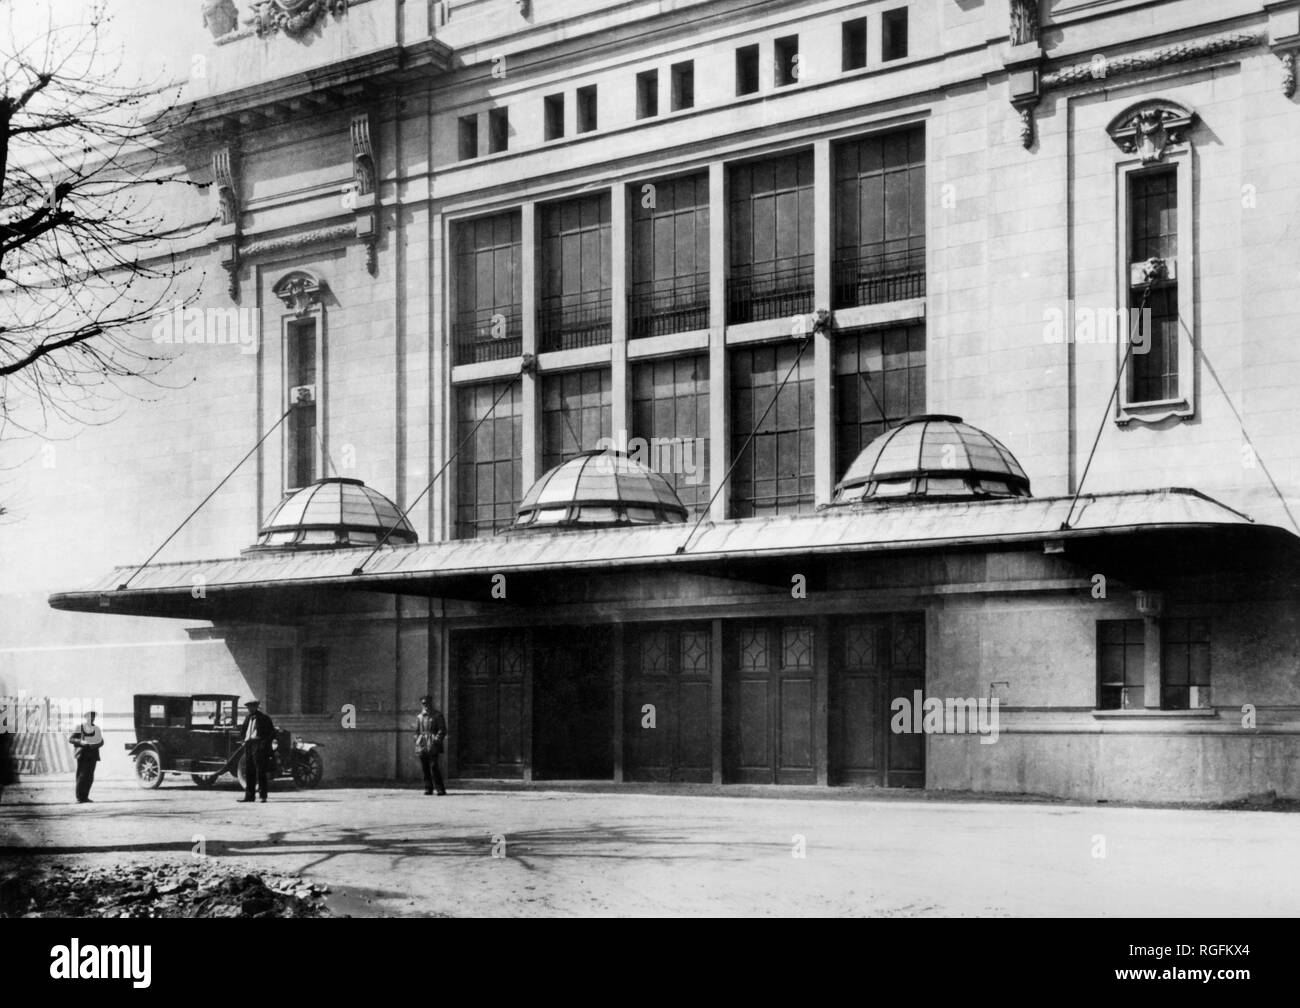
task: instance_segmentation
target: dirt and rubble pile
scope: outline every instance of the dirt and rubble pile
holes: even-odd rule
[[[319,918],[333,916],[322,900],[329,888],[292,875],[250,873],[245,869],[207,860],[143,866],[124,864],[109,867],[41,866],[25,865],[0,871],[0,917],[163,918],[225,917]]]

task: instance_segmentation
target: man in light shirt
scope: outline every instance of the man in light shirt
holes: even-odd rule
[[[75,791],[77,803],[92,803],[89,794],[94,781],[96,766],[100,759],[100,751],[104,742],[102,730],[95,724],[96,711],[88,711],[81,729],[72,735],[72,742],[76,750],[77,765]]]

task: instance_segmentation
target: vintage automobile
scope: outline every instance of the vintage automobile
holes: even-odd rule
[[[138,785],[144,788],[158,788],[166,774],[188,774],[196,785],[210,788],[223,773],[231,773],[242,786],[246,786],[245,757],[241,731],[242,718],[238,695],[159,693],[134,696],[135,742],[126,743],[126,751],[133,758]],[[275,763],[272,776],[292,779],[299,787],[310,788],[319,785],[323,775],[323,763],[318,744],[303,741],[286,730],[278,730],[274,742]]]

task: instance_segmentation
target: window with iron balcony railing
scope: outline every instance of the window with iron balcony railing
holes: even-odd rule
[[[764,269],[747,268],[727,281],[728,323],[734,324],[782,318],[813,311],[814,275],[813,255],[795,257],[788,265],[774,266]]]
[[[925,251],[923,247],[891,251],[869,248],[838,251],[833,273],[833,307],[839,309],[917,298],[925,296]]]
[[[632,339],[705,329],[709,326],[709,284],[706,274],[696,277],[680,277],[670,281],[648,281],[635,284],[629,302],[629,326]]]
[[[453,322],[453,336],[455,348],[455,360],[458,365],[505,359],[521,356],[522,313],[519,304],[506,307],[479,309],[458,313]]]
[[[574,349],[607,344],[611,341],[611,299],[609,289],[543,299],[539,309],[538,324],[539,349],[543,352]]]

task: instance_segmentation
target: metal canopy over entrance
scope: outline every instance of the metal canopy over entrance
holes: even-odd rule
[[[1300,539],[1280,528],[1263,526],[1194,490],[1169,489],[1083,496],[1075,506],[1071,529],[1060,529],[1072,503],[1067,497],[862,506],[801,515],[721,522],[702,526],[684,553],[679,553],[687,532],[677,525],[448,541],[390,548],[377,552],[361,573],[354,572],[368,550],[348,549],[152,565],[139,571],[120,567],[86,590],[53,594],[48,601],[55,609],[221,621],[291,621],[297,613],[328,610],[344,592],[366,591],[488,602],[498,574],[509,579],[511,601],[518,605],[548,603],[546,576],[618,571],[660,577],[699,573],[777,584],[790,561],[826,566],[849,558],[917,551],[975,549],[1034,543],[1135,583],[1159,581],[1200,569],[1220,572],[1257,565],[1277,570],[1300,556]],[[134,572],[129,588],[117,587]]]

